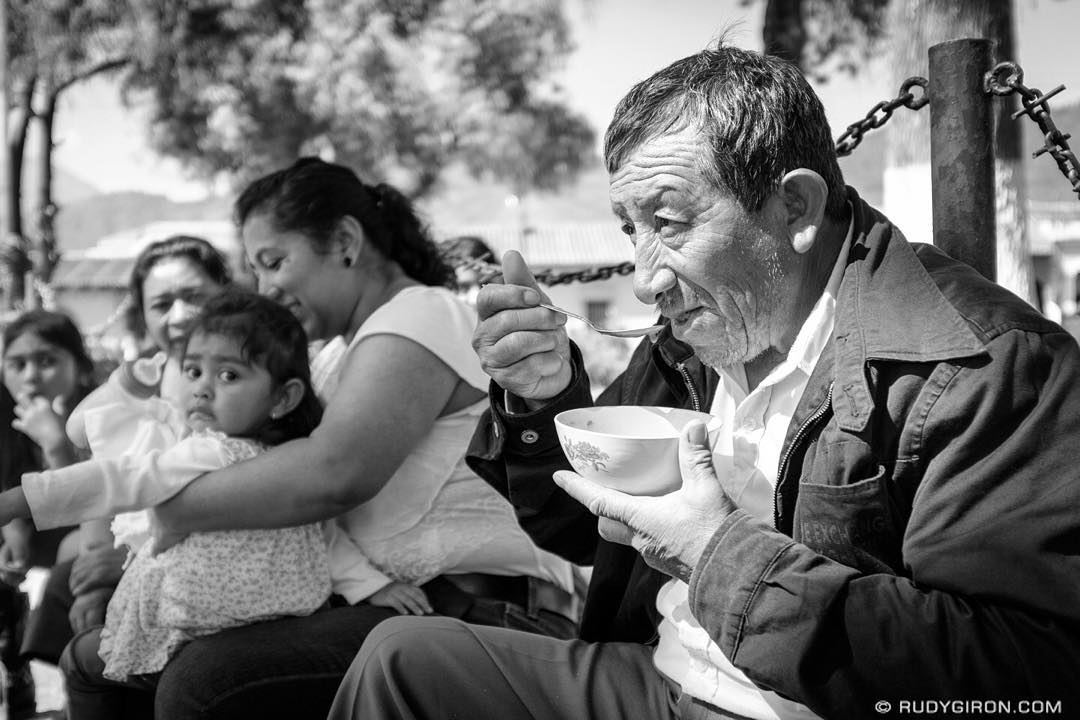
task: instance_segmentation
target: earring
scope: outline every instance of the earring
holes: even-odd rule
[[[344,266],[347,267],[351,267],[352,263],[352,259],[350,257],[346,256],[344,259]]]
[[[270,416],[271,420],[276,420],[280,417],[279,416],[278,412],[275,410],[270,412]]]

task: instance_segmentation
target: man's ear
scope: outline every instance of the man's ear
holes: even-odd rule
[[[808,169],[800,168],[787,173],[781,181],[779,190],[783,199],[786,210],[786,220],[793,248],[799,254],[805,253],[813,246],[824,219],[824,213],[828,198],[828,188],[823,178],[817,173]]]
[[[271,411],[271,418],[276,420],[282,418],[297,407],[303,399],[305,392],[305,385],[299,378],[291,378],[278,390],[278,399]]]
[[[348,267],[356,264],[366,245],[366,237],[362,226],[352,215],[345,215],[340,219],[335,227],[332,240],[334,249],[341,253],[343,264]]]

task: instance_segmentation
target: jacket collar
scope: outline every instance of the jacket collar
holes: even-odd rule
[[[872,406],[866,364],[872,360],[916,362],[933,362],[974,356],[986,352],[985,345],[941,291],[902,234],[890,221],[859,198],[854,189],[848,188],[848,198],[854,213],[854,236],[838,297],[833,340],[835,344],[833,405],[838,423],[846,430],[859,433],[867,427]]]

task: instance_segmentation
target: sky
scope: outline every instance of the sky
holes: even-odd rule
[[[631,85],[673,61],[701,49],[725,30],[728,41],[749,49],[759,49],[764,0],[755,0],[747,6],[736,0],[565,0],[577,48],[558,77],[570,105],[586,115],[600,134],[606,127],[616,103]],[[103,191],[137,190],[167,195],[175,200],[199,199],[213,190],[207,183],[189,180],[177,162],[157,157],[147,148],[145,116],[139,109],[122,107],[115,87],[103,79],[73,87],[63,98],[58,116],[56,161],[60,166]],[[1080,103],[1080,53],[1075,46],[1075,29],[1080,26],[1080,0],[1015,0],[1018,25],[1018,50],[1016,59],[1025,71],[1025,83],[1047,91],[1061,83],[1067,89],[1051,101],[1051,105]],[[875,102],[896,96],[888,68],[879,60],[854,79],[839,77],[817,86],[836,137],[847,125],[863,116]],[[1080,139],[1080,127],[1073,130]]]

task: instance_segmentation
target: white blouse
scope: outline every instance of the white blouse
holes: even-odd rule
[[[353,603],[370,595],[392,580],[420,584],[442,574],[478,572],[539,577],[571,592],[573,586],[571,567],[566,561],[538,548],[521,528],[510,503],[468,468],[463,457],[481,414],[487,406],[486,394],[482,400],[437,420],[428,435],[413,450],[377,495],[367,502],[337,518],[337,525],[354,547],[352,553],[342,547],[343,538],[331,550],[331,573],[335,591]],[[328,343],[314,360],[312,370],[317,393],[324,402],[335,394],[345,360],[364,340],[375,335],[391,334],[407,338],[429,350],[468,384],[486,393],[488,381],[470,344],[476,321],[475,311],[447,288],[416,286],[402,290],[365,320],[348,346],[339,338]]]

